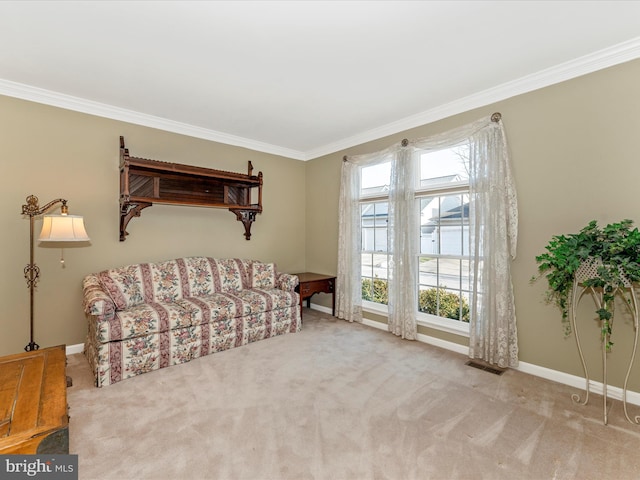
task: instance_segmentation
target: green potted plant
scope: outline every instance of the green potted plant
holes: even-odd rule
[[[532,281],[544,275],[548,282],[547,300],[560,308],[565,326],[565,333],[569,335],[571,328],[568,319],[570,297],[577,277],[582,286],[593,289],[602,295],[596,312],[601,324],[601,335],[608,351],[612,345],[611,340],[614,300],[616,294],[622,291],[632,283],[640,282],[640,233],[631,220],[626,219],[600,228],[595,220],[591,222],[576,234],[554,235],[546,247],[546,252],[536,257],[539,276],[534,276]]]

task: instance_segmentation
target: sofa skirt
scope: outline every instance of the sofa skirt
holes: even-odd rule
[[[163,332],[148,334],[122,340],[102,343],[97,340],[99,336],[96,330],[96,322],[89,322],[89,330],[85,347],[85,354],[92,370],[98,387],[112,384],[128,378],[162,368],[187,362],[199,357],[226,350],[275,336],[298,331],[301,325],[299,305],[295,305],[281,309],[199,325],[186,326]]]

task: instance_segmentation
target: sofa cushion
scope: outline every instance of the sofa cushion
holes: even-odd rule
[[[247,289],[231,293],[219,293],[198,297],[188,297],[177,301],[176,304],[191,316],[192,325],[217,322],[244,316],[282,309],[293,306],[298,306],[296,293],[275,289]]]
[[[274,288],[276,285],[276,271],[274,263],[270,263],[252,262],[251,269],[251,288]]]
[[[183,297],[183,287],[178,262],[173,260],[163,262],[148,264],[148,270],[151,276],[152,293],[154,302],[169,303],[174,302]],[[143,268],[143,276],[147,270]],[[146,277],[142,277],[146,280]]]
[[[159,263],[145,263],[106,270],[97,274],[104,289],[113,300],[118,310],[122,310],[145,303],[160,302],[169,303],[183,297],[181,277],[177,261],[173,260]]]
[[[180,306],[191,315],[193,324],[199,324],[208,323],[215,321],[230,319],[243,315],[245,310],[241,300],[231,294],[217,293],[200,297],[187,297],[176,302]]]
[[[285,291],[273,288],[263,289],[253,288],[234,293],[235,297],[239,298],[244,306],[244,315],[259,313],[289,307],[297,304],[297,298],[295,293]]]
[[[214,267],[214,274],[216,277],[214,280],[219,287],[214,290],[218,292],[226,293],[231,292],[236,292],[248,287],[247,280],[247,265],[242,261],[238,259],[211,259],[212,266]]]
[[[199,297],[209,295],[216,292],[216,284],[214,277],[212,259],[207,257],[188,257],[177,260],[181,270],[186,278],[186,287],[184,293],[184,297]]]
[[[123,310],[129,307],[141,304],[148,300],[143,288],[143,280],[142,265],[138,264],[108,270],[98,273],[98,277],[104,289],[112,299],[118,310]]]

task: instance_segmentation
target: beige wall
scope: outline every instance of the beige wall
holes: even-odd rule
[[[21,215],[21,208],[28,194],[37,195],[41,205],[60,197],[68,199],[70,214],[83,214],[91,245],[65,249],[66,268],[59,266],[60,249],[36,244],[34,256],[42,274],[35,296],[35,340],[42,347],[60,344],[75,345],[83,342],[86,330],[81,304],[81,282],[84,275],[106,268],[146,261],[155,261],[190,255],[251,258],[276,262],[280,271],[295,272],[305,269],[305,166],[303,162],[42,105],[0,96],[1,193],[0,214],[3,261],[0,277],[2,313],[0,317],[0,355],[20,352],[29,341],[29,292],[22,272],[29,259],[29,220]],[[253,225],[251,241],[244,240],[244,227],[231,212],[223,209],[153,205],[129,223],[127,241],[119,242],[119,135],[124,135],[130,155],[246,173],[248,160],[252,161],[255,173],[262,170],[264,177],[263,202],[264,210]],[[42,221],[36,220],[36,237]]]
[[[36,245],[36,261],[42,272],[36,295],[36,340],[42,347],[65,343],[71,345],[83,342],[86,324],[81,309],[81,280],[85,274],[109,267],[144,261],[154,261],[186,255],[236,256],[275,261],[281,271],[311,271],[336,274],[337,240],[337,208],[342,155],[377,151],[401,139],[422,137],[453,128],[495,111],[501,111],[512,153],[512,164],[518,190],[520,218],[518,256],[512,265],[521,361],[572,374],[582,375],[573,337],[564,338],[558,309],[544,304],[544,282],[529,283],[536,270],[535,259],[553,234],[575,232],[593,218],[603,224],[629,218],[640,222],[640,204],[635,195],[640,174],[640,160],[635,142],[640,133],[640,61],[634,61],[307,162],[285,158],[0,96],[0,136],[2,148],[1,207],[3,265],[0,276],[3,313],[0,317],[0,355],[20,352],[28,340],[28,292],[22,271],[28,260],[28,220],[19,214],[28,194],[38,195],[42,203],[62,196],[69,201],[70,213],[84,215],[92,245],[65,249],[66,268],[59,267],[59,249]],[[252,228],[252,241],[244,241],[242,225],[227,210],[153,205],[130,223],[126,242],[118,242],[118,137],[123,134],[132,155],[241,172],[245,172],[247,159],[265,174],[264,210]],[[614,349],[609,358],[610,383],[621,386],[630,350],[632,326],[619,308],[614,327]],[[579,314],[593,379],[599,379],[600,358],[596,325],[589,300],[585,298]],[[466,339],[430,330],[420,331],[465,345]],[[640,367],[633,371],[630,388],[640,392]],[[329,305],[329,296],[317,295],[313,302]]]
[[[536,272],[535,256],[542,253],[551,235],[576,232],[594,218],[602,225],[628,218],[640,223],[640,202],[636,194],[640,180],[640,156],[637,144],[640,132],[640,61],[634,61],[513,98],[479,109],[307,162],[306,263],[309,269],[325,273],[337,273],[337,211],[341,160],[344,154],[358,154],[376,151],[404,138],[419,138],[450,129],[497,111],[502,113],[510,147],[519,203],[519,240],[517,257],[512,268],[516,306],[521,361],[576,375],[582,375],[574,338],[564,338],[558,309],[544,303],[545,280],[531,284],[530,280]],[[630,351],[633,329],[628,318],[623,315],[623,308],[618,308],[613,333],[614,350],[609,356],[609,379],[612,384],[622,386]],[[588,297],[581,304],[579,315],[591,377],[599,381],[601,360],[593,305]],[[464,344],[467,340],[429,330],[424,332],[446,340]],[[632,372],[631,389],[640,392],[640,365]],[[328,299],[319,297],[313,301],[327,304]]]

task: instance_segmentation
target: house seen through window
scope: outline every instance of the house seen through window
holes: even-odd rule
[[[414,253],[419,275],[415,300],[419,319],[433,317],[461,322],[469,322],[469,300],[471,293],[469,243],[469,194],[468,145],[422,153],[419,160],[419,174],[415,181],[415,200],[418,204],[419,218],[413,219],[420,224],[419,251]],[[364,302],[385,306],[388,301],[388,234],[388,201],[391,166],[389,162],[361,168],[360,219],[362,244],[361,251],[362,298]]]

